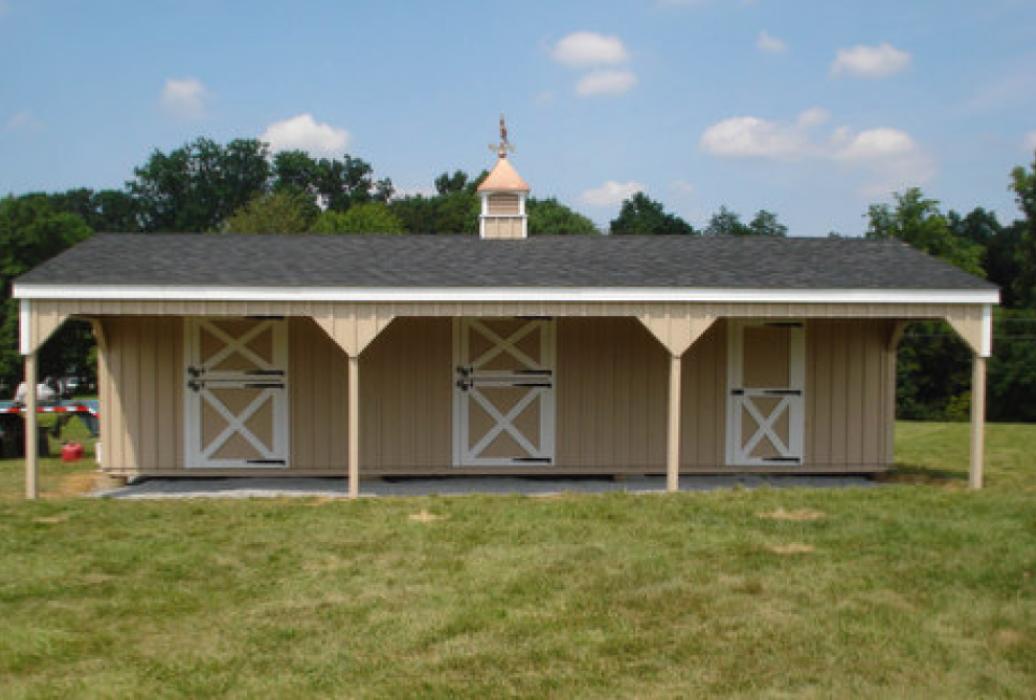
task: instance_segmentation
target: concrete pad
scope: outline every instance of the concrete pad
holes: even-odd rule
[[[542,496],[566,493],[599,493],[624,492],[640,494],[665,492],[665,476],[630,477],[617,481],[610,478],[518,477],[489,477],[398,478],[362,480],[360,490],[362,497],[386,496],[468,495],[481,494]],[[315,497],[346,498],[348,487],[346,478],[256,478],[223,478],[145,479],[123,487],[95,492],[96,497],[127,499],[247,498]],[[881,485],[865,476],[717,475],[717,476],[681,476],[681,491],[689,492],[736,488],[824,488],[875,487]]]

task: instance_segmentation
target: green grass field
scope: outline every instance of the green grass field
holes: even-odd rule
[[[0,462],[0,697],[411,697],[686,697],[714,695],[749,697],[1033,697],[1036,682],[1036,426],[990,425],[986,490],[966,491],[967,429],[966,424],[899,424],[897,453],[904,466],[883,489],[764,490],[637,496],[614,494],[548,498],[494,497],[327,500],[136,502],[98,501],[74,496],[89,483],[89,463],[70,468],[50,459],[43,464],[44,500],[23,502],[20,461]]]

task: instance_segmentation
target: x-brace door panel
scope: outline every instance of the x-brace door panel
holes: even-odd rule
[[[186,466],[196,468],[287,467],[289,454],[287,331],[286,322],[281,319],[222,318],[218,319],[187,319],[185,330],[185,418]]]
[[[804,373],[805,351],[804,326],[798,321],[776,322],[732,321],[730,325],[727,418],[727,463],[734,466],[796,466],[803,463],[804,427]]]
[[[458,466],[509,466],[527,463],[553,464],[554,453],[555,320],[543,318],[467,318],[456,320],[454,330],[454,463]]]

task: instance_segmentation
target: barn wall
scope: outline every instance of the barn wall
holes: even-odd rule
[[[633,318],[559,318],[557,349],[557,466],[562,468],[613,471],[662,471],[665,461],[668,357],[658,342]],[[449,471],[452,459],[452,319],[408,317],[395,319],[360,356],[361,471]],[[893,355],[885,349],[893,322],[879,319],[843,320],[813,319],[806,327],[806,469],[838,471],[880,467],[888,463],[894,409]],[[104,317],[101,321],[108,349],[100,353],[99,384],[104,465],[115,472],[202,473],[183,470],[183,320],[178,317]],[[290,320],[291,472],[345,474],[347,452],[347,378],[345,355],[310,318]],[[724,469],[727,324],[720,320],[683,356],[681,469],[687,471]],[[265,469],[267,475],[285,472]]]
[[[183,319],[178,317],[109,317],[101,320],[107,350],[99,351],[98,388],[101,405],[101,433],[103,465],[112,471],[145,473],[179,471],[194,474],[203,472],[184,468],[184,430]],[[338,347],[309,319],[292,319],[289,323],[289,374],[291,437],[291,470],[344,472],[346,448],[345,422],[345,359]]]
[[[892,323],[880,320],[813,320],[806,325],[806,396],[805,447],[807,464],[850,470],[885,465],[890,462],[890,426],[894,418],[894,353],[886,350]]]
[[[175,317],[109,317],[100,320],[107,350],[99,349],[98,384],[103,466],[116,471],[149,471],[183,467],[183,383],[182,378],[183,320]]]
[[[289,378],[291,432],[289,471],[328,471],[339,475],[345,473],[347,456],[347,408],[348,388],[346,355],[310,318],[291,318],[289,322]]]
[[[661,346],[635,318],[561,318],[557,327],[556,463],[568,467],[628,467],[656,469],[664,467],[666,447],[668,356]]]
[[[360,358],[360,470],[398,467],[447,469],[452,463],[452,321],[447,318],[397,318],[369,345]]]

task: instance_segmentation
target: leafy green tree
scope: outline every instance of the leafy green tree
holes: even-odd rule
[[[1023,217],[1014,224],[1020,231],[1019,252],[1018,256],[1019,272],[1013,291],[1019,303],[1031,308],[1036,306],[1036,155],[1030,169],[1021,166],[1015,167],[1011,173],[1011,188]]]
[[[134,169],[135,178],[127,183],[127,192],[138,201],[142,228],[147,231],[184,232],[215,231],[223,221],[258,195],[266,192],[270,171],[267,146],[255,139],[236,139],[223,146],[210,139],[199,138],[166,154],[156,149],[144,165]]]
[[[600,233],[595,225],[590,219],[560,203],[555,198],[537,199],[529,197],[526,203],[526,208],[528,219],[528,231],[530,235],[543,234],[596,234]]]
[[[895,238],[957,266],[966,271],[984,277],[984,273],[981,266],[982,250],[981,246],[965,238],[955,235],[946,217],[940,212],[938,200],[925,198],[920,188],[910,188],[906,192],[894,194],[895,206],[884,204],[870,206],[867,215],[868,220],[867,239],[886,239]]]
[[[986,272],[986,278],[1001,288],[1001,304],[1008,308],[1015,308],[1018,303],[1016,292],[1020,273],[1020,252],[1022,244],[1023,227],[1018,223],[1005,227],[1000,224],[994,213],[979,207],[962,217],[956,211],[950,211],[947,216],[950,227],[956,236],[974,243],[982,248],[981,266]]]
[[[436,194],[430,196],[418,194],[392,198],[389,202],[390,209],[403,223],[405,230],[410,233],[429,234],[477,233],[481,206],[476,187],[489,175],[485,170],[473,178],[463,171],[456,170],[452,173],[445,171],[435,178],[434,183]]]
[[[435,232],[448,234],[455,233],[477,234],[479,227],[478,221],[481,209],[480,198],[473,192],[465,188],[465,191],[453,192],[436,198],[436,208],[434,226]]]
[[[721,206],[719,211],[712,215],[704,231],[704,235],[712,237],[721,236],[746,236],[752,233],[750,227],[741,221],[740,215],[730,210],[725,206]]]
[[[388,205],[390,210],[400,221],[407,232],[421,234],[477,233],[480,210],[480,202],[478,196],[466,189],[429,197],[421,195],[410,195],[392,200]]]
[[[11,298],[13,279],[76,243],[89,237],[91,231],[78,215],[56,211],[49,202],[47,196],[35,194],[17,198],[9,196],[0,200],[0,288],[3,294],[0,309],[0,377],[13,386],[22,371],[17,345],[19,316],[17,301]],[[57,340],[50,343],[40,357],[40,375],[61,374],[65,371],[63,351],[69,344]],[[75,324],[66,324],[66,328],[59,333],[67,338]],[[81,348],[80,356],[85,357],[87,349]]]
[[[1036,332],[1036,309],[999,309],[994,311],[994,355],[989,364],[987,411],[987,416],[991,421],[1036,422],[1036,403],[1032,397],[1036,396],[1036,343],[1032,339]]]
[[[322,213],[317,219],[312,228],[312,232],[329,234],[348,233],[405,233],[404,224],[396,217],[385,203],[378,201],[373,201],[354,205],[344,212],[328,210]]]
[[[387,203],[395,190],[389,178],[378,180],[374,179],[372,166],[361,158],[356,158],[346,154],[341,160],[333,159],[322,159],[316,162],[315,181],[315,188],[323,206],[332,211],[344,212],[354,205],[373,201]]]
[[[319,167],[317,161],[304,151],[295,150],[277,152],[273,157],[272,172],[272,191],[277,192],[290,192],[305,196],[314,207],[318,209],[320,195],[317,185],[317,180]]]
[[[776,214],[765,210],[759,210],[748,225],[749,235],[773,237],[786,237],[787,233],[787,227],[779,222]]]
[[[94,192],[91,198],[91,211],[85,215],[81,215],[94,232],[99,233],[139,232],[141,228],[140,219],[140,207],[138,201],[127,192],[120,190],[108,189]]]
[[[445,195],[456,192],[464,192],[469,184],[469,177],[467,173],[458,169],[451,173],[445,172],[436,177],[434,181],[435,190],[440,195]]]
[[[899,347],[897,371],[897,407],[900,417],[925,420],[958,419],[962,417],[961,408],[967,405],[970,382],[970,350],[943,322],[924,322],[913,325]],[[906,192],[894,194],[895,205],[870,205],[867,214],[868,224],[867,237],[873,239],[897,239],[974,274],[984,277],[981,265],[982,246],[967,237],[955,233],[949,219],[940,212],[938,201],[925,197],[919,188],[910,188]]]
[[[651,199],[642,192],[637,192],[623,202],[617,218],[611,221],[609,229],[612,234],[619,235],[668,234],[698,235],[697,231],[688,223],[677,215],[666,212],[662,203]]]
[[[438,202],[438,197],[428,197],[421,195],[409,195],[404,197],[393,198],[388,204],[389,209],[402,223],[406,232],[416,234],[430,234],[439,233],[436,229],[436,218]]]
[[[280,233],[307,233],[319,214],[319,210],[306,194],[290,190],[283,190],[268,194],[260,195],[241,208],[225,221],[221,230],[228,233],[248,233],[257,234]]]
[[[139,207],[135,198],[121,190],[103,190],[97,191],[87,188],[77,188],[63,192],[44,195],[54,210],[78,215],[96,233],[117,232],[135,232],[140,230],[139,217]]]

